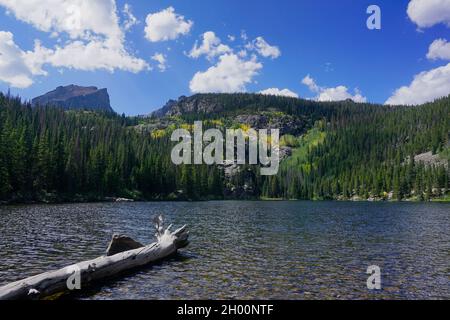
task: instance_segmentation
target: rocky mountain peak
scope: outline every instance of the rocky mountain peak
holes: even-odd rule
[[[85,109],[97,111],[101,111],[114,112],[110,104],[110,99],[106,88],[100,89],[94,86],[85,87],[71,84],[67,86],[59,86],[54,90],[31,100],[34,106],[39,105],[43,106],[50,105],[64,108],[65,109]]]

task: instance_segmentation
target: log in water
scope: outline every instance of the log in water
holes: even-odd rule
[[[0,300],[19,299],[38,299],[47,297],[74,289],[81,289],[93,282],[119,274],[124,271],[143,266],[168,257],[176,253],[178,249],[182,248],[188,245],[188,239],[189,233],[185,225],[173,232],[170,232],[170,226],[164,230],[162,226],[162,217],[156,218],[157,237],[157,241],[149,245],[130,250],[126,246],[139,246],[139,243],[127,237],[114,235],[108,248],[107,255],[90,260],[77,263],[55,271],[50,271],[5,285],[0,288]],[[115,254],[109,255],[114,247],[126,250]],[[118,245],[121,240],[126,239]]]

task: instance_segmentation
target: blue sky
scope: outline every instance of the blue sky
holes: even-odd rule
[[[416,104],[450,93],[450,46],[448,42],[450,1],[426,0],[367,1],[359,0],[326,1],[322,0],[288,1],[183,0],[177,1],[98,0],[98,7],[89,8],[93,1],[76,0],[70,8],[46,6],[46,0],[38,2],[43,11],[33,10],[33,0],[0,0],[0,90],[5,92],[10,87],[12,92],[28,99],[66,84],[92,85],[108,88],[113,108],[118,112],[130,115],[147,114],[161,106],[169,99],[198,92],[262,91],[270,88],[285,89],[284,93],[320,100],[338,100],[344,97],[351,97],[358,101]],[[72,30],[64,24],[68,13],[76,12],[79,3],[83,16],[100,15],[105,19],[81,21],[80,32]],[[381,30],[369,30],[366,26],[367,6],[377,4],[381,10]],[[193,53],[195,42],[201,48],[204,32],[209,32],[209,40],[216,45]],[[90,43],[103,50],[85,53]],[[134,23],[124,9],[125,5],[138,22]],[[160,64],[155,53],[164,58],[164,63]],[[164,25],[165,18],[177,23]],[[14,79],[15,73],[24,76]],[[34,45],[37,38],[40,42],[39,46]]]

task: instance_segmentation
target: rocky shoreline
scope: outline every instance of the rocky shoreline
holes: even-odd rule
[[[265,197],[257,198],[234,199],[230,198],[220,199],[196,199],[196,200],[181,198],[165,197],[149,199],[135,199],[119,197],[108,197],[93,199],[84,198],[64,199],[42,200],[30,200],[22,201],[16,200],[0,201],[0,206],[9,205],[56,204],[73,203],[99,203],[104,202],[108,203],[139,202],[171,202],[196,201],[200,202],[209,201],[308,201],[319,202],[324,201],[347,202],[385,202],[389,203],[410,202],[424,203],[427,202],[440,202],[445,203],[450,202],[450,196],[445,196],[441,197],[437,197],[426,200],[419,200],[416,198],[407,198],[400,200],[377,198],[372,198],[366,199],[355,197],[348,199],[313,199],[309,200],[303,199],[266,198]]]

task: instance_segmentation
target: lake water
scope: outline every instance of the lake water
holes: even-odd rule
[[[450,205],[433,203],[270,202],[218,201],[214,202],[170,203],[111,203],[9,206],[0,207],[0,285],[32,275],[102,255],[113,233],[124,233],[144,243],[153,242],[154,230],[151,221],[155,214],[163,213],[167,221],[176,227],[189,224],[191,244],[173,258],[93,287],[89,291],[68,297],[79,299],[334,299],[450,299]],[[367,290],[367,268],[370,264],[381,267],[381,291]]]

